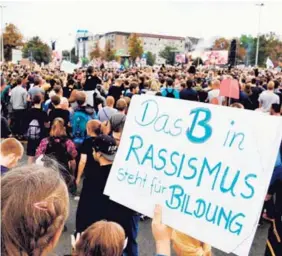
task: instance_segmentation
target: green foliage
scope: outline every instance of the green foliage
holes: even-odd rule
[[[177,48],[169,46],[166,46],[163,51],[162,50],[159,54],[159,56],[165,59],[167,64],[174,65],[175,61],[175,53],[177,50]]]
[[[23,45],[23,36],[19,30],[14,24],[11,23],[6,25],[5,30],[3,34],[4,53],[4,57],[6,61],[11,61],[12,59],[12,49],[18,48],[18,47]]]
[[[142,56],[143,52],[143,48],[141,39],[140,39],[136,33],[135,33],[130,36],[128,45],[129,47],[129,53],[135,63],[136,58],[138,57],[140,58]]]
[[[155,64],[156,59],[156,55],[149,51],[148,53],[147,51],[147,65],[152,66]]]
[[[116,52],[111,46],[111,45],[110,41],[107,41],[105,47],[104,55],[104,59],[107,61],[112,61],[116,59],[116,55],[115,57]]]
[[[103,58],[104,57],[104,53],[100,48],[97,42],[95,46],[93,49],[90,53],[90,57],[91,61],[93,59],[99,58]]]
[[[35,61],[39,64],[41,64],[43,62],[44,64],[48,64],[51,60],[51,50],[49,46],[41,41],[41,39],[37,36],[32,38],[24,45],[23,50],[23,57],[25,58],[29,58],[32,60],[30,61]]]

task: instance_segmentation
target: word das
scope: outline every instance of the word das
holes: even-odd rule
[[[180,185],[172,185],[168,188],[171,192],[171,198],[165,202],[167,207],[172,210],[177,210],[184,214],[189,215],[195,218],[199,219],[203,219],[206,221],[218,226],[223,226],[225,230],[227,230],[232,233],[238,235],[241,233],[243,226],[242,220],[246,217],[243,213],[235,213],[231,210],[227,210],[217,205],[213,205],[209,202],[207,202],[203,199],[197,199],[196,201],[192,201],[191,195],[188,195]]]
[[[239,196],[244,199],[249,199],[253,197],[255,193],[255,182],[258,176],[254,173],[244,174],[239,170],[233,171],[230,166],[226,166],[220,161],[213,165],[205,156],[203,159],[193,156],[190,157],[183,153],[180,153],[176,151],[169,152],[167,149],[163,148],[156,150],[153,144],[150,144],[145,146],[143,138],[138,135],[134,135],[130,137],[131,142],[126,155],[125,161],[133,161],[140,165],[148,164],[154,170],[159,172],[161,171],[167,176],[175,176],[182,179],[193,182],[196,187],[205,186],[209,186],[212,191],[217,190],[223,193],[231,195],[233,197]]]

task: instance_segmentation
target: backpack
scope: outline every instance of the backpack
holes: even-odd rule
[[[40,125],[37,119],[33,119],[29,124],[27,132],[27,136],[29,139],[36,140],[40,139],[41,135],[41,130]]]
[[[56,159],[58,163],[60,163],[66,170],[70,169],[68,167],[68,163],[70,160],[70,156],[67,150],[66,144],[67,138],[62,138],[50,137],[48,140],[48,142],[46,150],[44,155],[45,155],[51,158]]]
[[[86,130],[86,125],[89,120],[91,120],[91,118],[89,115],[82,111],[77,111],[75,112],[74,112],[72,120],[72,126],[73,140],[75,144],[82,144],[87,135]]]
[[[166,97],[171,98],[175,98],[174,91],[174,89],[171,90],[171,93],[167,88],[166,90],[166,94],[167,92]]]

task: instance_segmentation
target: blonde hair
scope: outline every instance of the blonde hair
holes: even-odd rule
[[[109,106],[114,106],[115,102],[115,101],[114,97],[111,96],[107,96],[106,101],[106,105]]]
[[[151,81],[150,89],[153,91],[159,91],[159,86],[160,88],[158,81],[154,80]]]
[[[66,130],[64,124],[64,120],[61,118],[56,118],[53,122],[50,132],[50,136],[53,137],[60,137],[68,135],[66,134]]]
[[[73,255],[78,256],[98,255],[105,256],[118,256],[122,255],[125,239],[125,233],[122,227],[118,224],[114,222],[99,221],[87,228],[80,238],[80,239],[76,245],[75,254]]]
[[[24,151],[24,149],[22,145],[19,141],[14,138],[7,138],[1,142],[0,151],[1,155],[3,156],[7,156],[10,154],[14,154],[18,157],[20,157],[23,155]]]
[[[275,86],[274,82],[273,81],[269,81],[267,85],[267,89],[269,90],[273,90]]]
[[[43,255],[43,252],[54,247],[59,234],[68,216],[69,201],[67,188],[63,179],[58,171],[53,169],[37,165],[29,165],[16,168],[4,175],[1,180],[1,226],[2,230],[1,245],[1,250],[4,255],[14,256],[20,254],[24,256],[28,255],[39,256]]]

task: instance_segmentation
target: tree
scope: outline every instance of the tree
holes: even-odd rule
[[[213,45],[212,49],[215,50],[228,50],[230,45],[230,41],[227,39],[222,37],[217,39],[216,39]]]
[[[136,33],[133,33],[129,38],[128,46],[129,48],[129,53],[133,60],[134,63],[136,59],[138,57],[140,58],[142,56],[143,52],[143,48],[141,39],[140,39]]]
[[[44,64],[48,64],[51,60],[51,50],[49,46],[43,42],[42,43],[41,39],[37,36],[32,38],[24,45],[23,50],[23,57],[26,58],[30,58],[32,62],[34,60],[39,64],[41,64],[43,61]]]
[[[111,44],[109,40],[106,42],[104,54],[104,59],[107,61],[112,61],[116,59],[115,53],[117,52],[111,47]]]
[[[165,59],[167,64],[174,65],[175,59],[175,52],[177,52],[177,48],[169,46],[166,46],[163,51],[162,50],[159,54],[159,56]]]
[[[70,51],[66,50],[64,50],[63,49],[62,54],[63,59],[68,60],[70,60]]]
[[[148,53],[147,51],[147,65],[152,66],[155,64],[156,59],[156,55],[149,51]]]
[[[91,61],[93,59],[102,58],[104,57],[104,53],[103,52],[100,48],[98,43],[96,43],[94,48],[93,49],[90,53],[90,57]]]
[[[6,61],[11,61],[12,59],[12,49],[19,48],[17,47],[23,46],[23,36],[19,30],[14,24],[11,23],[7,25],[3,34],[4,53],[4,57]]]
[[[76,56],[75,47],[73,47],[71,51],[71,62],[77,64],[79,60],[77,54]]]

